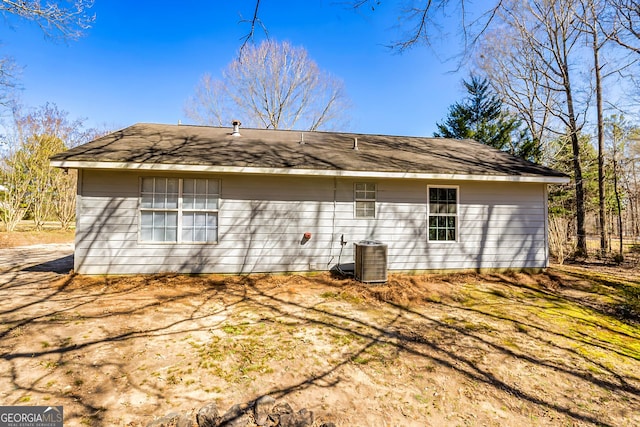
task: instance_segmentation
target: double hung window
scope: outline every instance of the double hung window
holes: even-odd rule
[[[188,178],[143,177],[141,181],[140,204],[140,240],[147,242],[210,243],[218,241],[218,212],[220,192],[220,181],[214,179]]]
[[[375,218],[376,206],[376,183],[355,183],[354,188],[355,212],[355,218]]]
[[[429,241],[457,241],[458,217],[458,187],[428,187],[428,195],[429,199],[428,206],[428,235]]]

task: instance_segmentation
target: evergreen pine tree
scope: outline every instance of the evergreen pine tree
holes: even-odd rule
[[[493,147],[527,159],[536,158],[535,145],[528,136],[526,132],[520,129],[521,121],[514,116],[503,111],[503,101],[492,91],[487,79],[471,74],[471,81],[462,81],[469,95],[461,102],[457,102],[450,107],[448,116],[443,123],[437,123],[438,131],[434,133],[434,137],[441,137],[459,139],[472,139]]]

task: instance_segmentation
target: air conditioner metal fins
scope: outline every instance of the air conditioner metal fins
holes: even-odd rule
[[[355,249],[355,279],[364,283],[383,283],[387,281],[387,245],[378,241],[366,240],[354,243]]]

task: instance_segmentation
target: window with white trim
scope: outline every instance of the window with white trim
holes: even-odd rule
[[[140,202],[140,240],[146,242],[208,243],[217,242],[218,238],[218,210],[220,190],[220,181],[215,179],[189,178],[142,177],[141,181]]]
[[[376,206],[376,183],[354,183],[355,217],[358,218],[375,218]]]
[[[458,219],[457,220],[458,208],[458,187],[428,187],[428,237],[429,241],[456,241],[457,237]]]

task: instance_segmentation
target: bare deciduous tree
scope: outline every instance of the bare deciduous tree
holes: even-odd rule
[[[47,37],[67,39],[76,39],[82,35],[84,31],[90,28],[95,19],[95,15],[91,15],[89,11],[93,5],[93,0],[78,0],[61,2],[57,2],[37,0],[0,0],[0,11],[5,17],[14,16],[34,22],[39,26]]]
[[[567,257],[572,251],[571,245],[568,243],[569,233],[569,226],[570,220],[564,216],[560,215],[552,215],[549,219],[549,233],[548,237],[549,241],[549,248],[551,253],[559,264],[563,264]]]
[[[69,227],[71,221],[70,212],[75,210],[75,175],[62,177],[63,171],[51,168],[49,164],[49,156],[79,144],[95,134],[94,130],[86,131],[82,129],[82,120],[69,120],[66,112],[60,110],[53,104],[46,105],[28,112],[24,112],[18,109],[14,110],[13,134],[7,156],[3,159],[2,176],[2,185],[7,188],[3,222],[10,232],[27,211],[31,214],[37,229],[41,229],[46,221],[56,216],[64,227]]]
[[[509,37],[504,39],[513,44],[502,49],[503,54],[510,55],[509,59],[494,59],[495,52],[484,54],[488,76],[496,69],[501,75],[504,81],[502,90],[506,93],[511,93],[511,103],[526,112],[528,124],[544,124],[544,130],[566,135],[570,140],[573,151],[573,172],[575,184],[577,251],[586,255],[585,198],[579,139],[589,102],[578,102],[574,79],[576,75],[575,64],[581,53],[578,44],[582,36],[577,20],[576,2],[569,0],[530,0],[525,2],[505,0],[500,11],[500,29]],[[511,87],[516,88],[518,92],[511,91]],[[531,127],[533,132],[542,132]]]
[[[608,247],[606,228],[605,183],[604,162],[604,123],[603,100],[603,71],[604,65],[601,64],[602,51],[608,38],[602,37],[603,27],[603,23],[599,19],[606,11],[606,2],[598,0],[580,0],[581,7],[580,16],[582,33],[584,33],[591,48],[591,53],[593,60],[593,79],[595,88],[596,100],[596,135],[598,151],[598,183],[599,217],[600,247],[602,257],[606,254]]]
[[[615,12],[613,16],[613,25],[610,32],[608,33],[608,37],[620,45],[636,53],[640,53],[640,2],[637,0],[608,0],[608,3],[614,8]]]
[[[36,230],[41,230],[44,226],[46,221],[52,218],[53,214],[53,194],[56,189],[53,184],[55,175],[60,174],[60,170],[49,167],[49,157],[56,153],[63,151],[65,147],[64,142],[57,136],[50,134],[35,134],[27,137],[23,144],[22,149],[27,153],[26,158],[26,167],[28,171],[29,185],[29,191],[27,199],[34,222]]]
[[[23,150],[17,149],[13,147],[9,147],[0,161],[0,180],[3,190],[0,194],[0,220],[4,223],[6,231],[10,232],[14,231],[18,223],[23,219],[27,209],[27,197],[29,193],[29,185],[28,172],[25,166],[27,153]]]
[[[553,97],[558,96],[544,83],[544,77],[537,67],[530,66],[535,60],[535,52],[527,42],[521,38],[519,32],[514,28],[505,27],[498,30],[487,32],[477,47],[475,64],[490,78],[490,82],[493,88],[501,97],[510,110],[522,118],[539,154],[537,161],[541,161],[544,154],[543,143],[545,136],[549,134],[550,113],[548,107],[556,103]]]
[[[91,26],[95,19],[95,15],[89,13],[94,0],[79,0],[58,2],[37,0],[0,0],[0,12],[5,20],[5,24],[11,25],[16,18],[33,22],[40,27],[46,37],[67,40],[78,39]],[[0,60],[0,105],[8,105],[13,98],[12,90],[17,86],[17,78],[18,70],[12,58],[3,56]]]
[[[215,79],[206,73],[196,86],[195,95],[188,100],[185,109],[186,115],[200,124],[225,126],[234,118],[241,119],[246,125],[261,128],[283,129],[302,128],[310,130],[327,129],[345,119],[344,112],[348,104],[342,82],[338,79],[320,70],[317,64],[309,58],[306,50],[301,47],[295,47],[286,42],[264,41],[259,46],[246,45],[236,60],[231,62],[223,72],[221,79]]]
[[[60,223],[62,229],[69,230],[76,216],[76,198],[77,170],[69,170],[61,171],[57,170],[52,176],[51,185],[53,190],[52,197],[53,212],[56,218]]]

